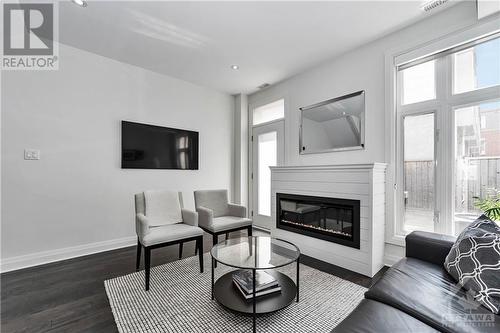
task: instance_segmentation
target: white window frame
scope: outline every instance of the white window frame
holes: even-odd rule
[[[435,232],[451,234],[453,230],[452,216],[453,212],[454,185],[454,114],[453,110],[461,106],[469,104],[476,104],[490,100],[498,100],[500,86],[483,88],[458,94],[452,94],[452,77],[453,71],[451,57],[447,56],[436,59],[436,99],[401,106],[399,95],[401,81],[398,77],[397,65],[432,54],[434,54],[499,31],[498,18],[493,18],[469,28],[444,36],[431,42],[422,42],[400,48],[393,49],[386,53],[385,60],[385,67],[386,109],[388,113],[386,117],[386,160],[388,164],[386,190],[387,201],[386,210],[386,242],[392,244],[401,246],[405,245],[403,230],[402,210],[404,206],[401,202],[403,187],[401,183],[403,170],[399,167],[402,160],[402,116],[428,113],[435,109],[435,156],[436,160],[435,175],[435,209],[439,209],[438,220],[435,225]]]

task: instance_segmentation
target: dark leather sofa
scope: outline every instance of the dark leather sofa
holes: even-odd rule
[[[500,316],[493,314],[473,300],[459,287],[443,267],[444,261],[456,238],[429,232],[413,232],[406,237],[406,257],[395,264],[365,293],[365,298],[350,315],[343,320],[332,332],[339,333],[383,332],[417,332],[421,333],[434,332],[464,333],[479,332],[500,332]]]

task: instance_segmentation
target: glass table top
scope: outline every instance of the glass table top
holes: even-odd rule
[[[271,237],[261,236],[246,237],[231,239],[219,243],[212,248],[211,253],[212,257],[217,261],[228,266],[245,269],[269,269],[283,266],[291,263],[297,260],[300,255],[298,247],[289,242]]]

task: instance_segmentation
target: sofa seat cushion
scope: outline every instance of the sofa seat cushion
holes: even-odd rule
[[[248,226],[252,224],[252,220],[246,218],[230,216],[220,216],[222,217],[213,218],[213,222],[212,225],[208,226],[207,229],[212,232],[219,232],[238,228]]]
[[[383,303],[368,299],[364,299],[355,309],[352,313],[347,316],[340,324],[336,326],[332,333],[361,333],[384,332],[398,332],[433,333],[440,332],[433,328],[405,313],[393,307],[387,305]]]
[[[497,332],[500,325],[500,317],[493,314],[483,307],[464,291],[441,266],[413,258],[404,258],[387,271],[382,278],[378,281],[366,292],[365,297],[390,305],[420,320],[430,326],[444,332]]]
[[[146,235],[142,237],[141,242],[146,247],[167,242],[175,241],[188,238],[195,237],[203,235],[203,229],[182,223],[179,223],[175,224],[161,226],[157,227],[150,227],[149,231]]]

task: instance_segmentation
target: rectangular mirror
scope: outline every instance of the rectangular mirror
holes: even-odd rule
[[[365,97],[364,90],[305,107],[300,108],[301,112],[300,143],[300,154],[320,153],[324,152],[363,149],[364,145],[365,119]]]

